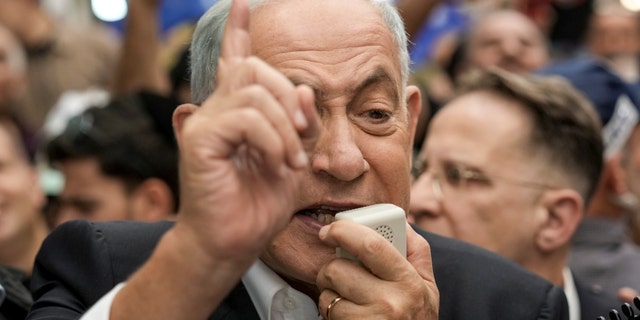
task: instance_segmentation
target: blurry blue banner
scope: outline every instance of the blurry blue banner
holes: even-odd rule
[[[160,10],[161,20],[162,24],[161,29],[163,33],[175,26],[187,22],[196,22],[204,12],[218,0],[163,0]],[[125,18],[114,22],[107,22],[107,24],[113,27],[122,33],[123,30]]]

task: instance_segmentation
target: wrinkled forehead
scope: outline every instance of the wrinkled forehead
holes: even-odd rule
[[[391,30],[383,18],[380,8],[376,7],[368,0],[345,1],[341,0],[280,0],[256,8],[252,13],[250,31],[253,54],[271,63],[286,63],[286,60],[307,60],[307,67],[312,68],[319,65],[323,65],[330,69],[334,67],[341,71],[345,67],[343,63],[350,58],[357,57],[362,49],[375,55],[366,63],[382,63],[393,76],[398,84],[402,83],[401,74],[402,67],[399,58],[399,48]],[[359,66],[365,68],[363,60]]]
[[[383,20],[380,9],[376,7],[368,0],[353,0],[349,1],[339,0],[277,0],[267,2],[254,9],[251,14],[251,33],[258,33],[262,36],[270,37],[270,40],[279,40],[284,43],[288,41],[302,42],[306,40],[319,48],[328,43],[335,45],[336,41],[340,42],[346,38],[369,37],[373,35],[387,36],[388,45],[393,45],[393,38],[390,30]]]

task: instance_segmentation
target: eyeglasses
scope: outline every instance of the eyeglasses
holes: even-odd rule
[[[485,174],[478,170],[459,163],[445,163],[440,171],[431,171],[426,162],[422,161],[418,161],[414,170],[415,177],[418,177],[423,174],[430,174],[432,192],[438,201],[442,201],[447,194],[458,192],[462,190],[468,190],[471,185],[482,185],[487,186],[492,185],[494,180],[499,180],[506,183],[536,189],[556,189],[556,187],[543,183],[510,179],[505,177],[493,176],[490,178]]]

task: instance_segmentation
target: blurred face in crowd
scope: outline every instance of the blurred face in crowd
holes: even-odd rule
[[[466,56],[468,67],[473,68],[486,68],[492,66],[498,66],[506,70],[518,73],[527,73],[539,68],[546,64],[549,58],[546,43],[543,35],[530,19],[516,11],[502,10],[481,17],[480,21],[470,31]]]
[[[636,15],[619,9],[617,10],[597,13],[592,16],[588,41],[590,51],[595,54],[602,57],[612,58],[621,55],[635,54],[640,52],[640,18]]]
[[[0,25],[0,107],[0,111],[6,111],[1,108],[6,108],[10,100],[14,99],[24,92],[24,79],[25,65],[23,53],[21,48],[15,37],[6,29]]]
[[[314,89],[321,126],[320,135],[310,155],[310,170],[304,174],[296,204],[296,213],[286,229],[277,235],[261,259],[278,273],[289,275],[288,280],[303,283],[312,290],[317,290],[313,284],[320,267],[335,256],[335,249],[322,245],[318,237],[319,230],[336,212],[377,203],[392,203],[408,209],[410,181],[410,161],[412,138],[420,102],[417,87],[407,87],[407,99],[411,106],[407,111],[407,103],[402,99],[405,88],[402,82],[397,47],[388,28],[375,7],[367,1],[326,0],[320,5],[314,0],[274,2],[253,12],[251,19],[251,39],[254,53],[296,83],[304,83]],[[353,12],[363,13],[354,17]]]
[[[6,250],[5,245],[15,246],[21,237],[27,238],[32,236],[35,229],[44,219],[41,210],[45,201],[44,193],[40,189],[36,172],[27,160],[23,150],[16,144],[18,140],[9,131],[15,128],[9,128],[6,124],[0,124],[0,249]]]
[[[411,202],[409,219],[428,231],[470,242],[501,254],[522,263],[534,248],[534,236],[536,228],[543,220],[545,210],[537,204],[542,189],[536,184],[543,171],[538,164],[539,160],[525,152],[523,146],[528,143],[527,134],[532,126],[523,108],[516,102],[492,92],[477,91],[462,95],[451,102],[435,115],[419,158],[421,173],[411,188]]]
[[[95,221],[128,220],[132,217],[130,205],[130,195],[124,183],[119,179],[108,176],[101,172],[100,166],[97,159],[90,158],[71,159],[61,162],[59,168],[65,178],[64,188],[59,196],[56,213],[55,226],[69,220],[80,219]]]

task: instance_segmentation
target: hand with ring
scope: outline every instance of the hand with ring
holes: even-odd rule
[[[403,257],[388,241],[374,230],[350,221],[337,221],[322,228],[319,234],[321,240],[328,246],[341,247],[357,257],[362,264],[347,259],[339,258],[330,261],[321,268],[316,279],[316,284],[321,292],[317,306],[326,320],[353,319],[438,319],[439,309],[439,292],[435,282],[431,262],[430,248],[427,242],[407,225],[407,258]]]
[[[331,301],[327,307],[326,312],[326,318],[327,320],[331,320],[331,312],[337,303],[344,299],[344,298],[338,295]]]

